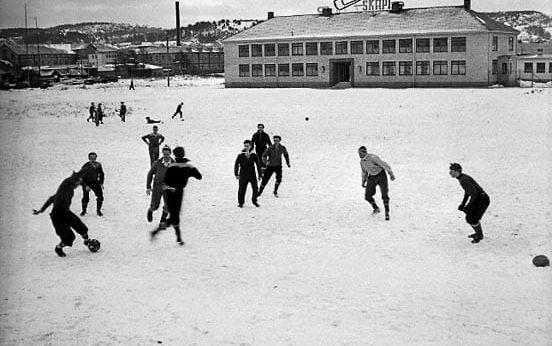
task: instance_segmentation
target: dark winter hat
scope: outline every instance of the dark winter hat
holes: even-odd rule
[[[462,166],[460,164],[456,163],[451,163],[449,167],[450,170],[454,170],[460,172],[462,172]]]
[[[171,149],[170,146],[166,145],[162,148],[162,151],[168,150],[170,153]]]
[[[183,147],[179,146],[173,149],[173,153],[176,158],[183,158],[185,155],[185,151]]]

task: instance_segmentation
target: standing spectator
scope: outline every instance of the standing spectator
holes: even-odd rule
[[[65,257],[66,255],[63,250],[63,247],[72,246],[75,239],[75,235],[72,229],[79,234],[84,240],[84,245],[88,246],[91,240],[88,236],[88,228],[70,209],[72,198],[74,194],[74,189],[82,183],[81,172],[77,173],[73,172],[73,174],[62,182],[58,188],[55,194],[51,196],[39,210],[33,209],[33,214],[37,215],[43,212],[53,203],[53,206],[50,215],[51,220],[57,234],[61,240],[59,244],[55,246],[55,251],[58,256]]]
[[[129,85],[129,90],[135,90],[135,88],[134,84],[133,79],[131,79],[130,86]]]
[[[371,204],[373,208],[373,214],[378,214],[380,210],[373,197],[376,192],[376,186],[379,185],[385,210],[385,219],[390,220],[389,209],[389,202],[387,172],[391,180],[395,180],[395,177],[390,166],[376,155],[367,153],[367,150],[365,146],[361,146],[358,150],[362,174],[362,187],[365,188],[365,200]]]
[[[257,181],[257,174],[261,175],[261,169],[259,160],[256,154],[251,152],[251,142],[248,140],[244,140],[244,147],[241,153],[237,156],[234,167],[234,174],[239,182],[238,195],[238,207],[242,208],[244,203],[247,186],[250,183],[252,187],[252,204],[259,208],[257,201],[258,190]],[[255,171],[255,166],[257,171]]]
[[[274,187],[273,195],[278,198],[278,189],[281,182],[282,176],[282,155],[284,156],[288,169],[290,166],[289,159],[289,155],[286,147],[280,144],[281,140],[281,136],[275,135],[273,138],[274,144],[268,147],[265,151],[262,156],[262,161],[267,165],[266,171],[263,176],[261,184],[258,195],[259,196],[261,195],[266,185],[270,179],[272,174],[275,173],[276,175],[276,181]]]
[[[91,120],[95,121],[95,115],[96,109],[94,103],[95,102],[91,102],[91,106],[89,108],[89,117],[87,118],[87,122],[89,122]]]
[[[161,199],[163,196],[163,184],[167,168],[168,168],[170,164],[175,162],[171,156],[171,149],[169,146],[165,145],[162,150],[162,157],[154,162],[147,175],[146,192],[147,196],[151,195],[151,202],[147,212],[147,218],[148,222],[152,222],[153,218],[153,211],[156,211],[159,207]],[[165,200],[164,201],[160,223],[165,222],[168,214],[167,204]],[[152,187],[152,179],[153,181],[153,190]]]
[[[264,132],[264,124],[261,123],[257,125],[257,131],[252,135],[251,144],[252,142],[251,150],[255,149],[258,158],[260,159],[265,151],[272,143],[268,134]],[[266,164],[261,161],[261,176],[263,176],[266,169]]]
[[[153,128],[153,132],[149,134],[142,136],[142,140],[148,145],[149,149],[150,163],[150,167],[159,157],[159,148],[165,139],[164,136],[158,133],[158,126],[154,125]]]
[[[475,180],[469,175],[462,173],[462,168],[460,164],[456,163],[451,163],[449,169],[450,169],[449,173],[452,178],[456,178],[465,192],[464,197],[461,203],[458,207],[458,210],[462,211],[466,214],[465,221],[474,229],[475,233],[468,236],[473,239],[471,243],[479,243],[484,237],[480,221],[483,215],[486,211],[490,203],[490,198]]]
[[[175,118],[178,114],[180,115],[180,119],[182,119],[183,115],[182,111],[183,103],[182,101],[181,103],[179,103],[174,114],[173,114],[172,118]]]
[[[102,106],[102,103],[98,103],[98,105],[96,109],[95,120],[96,126],[99,126],[100,123],[104,125],[103,120],[104,114]]]
[[[121,102],[119,113],[119,115],[121,119],[122,122],[125,122],[126,120],[127,107],[126,106],[124,103],[125,102]]]
[[[103,187],[105,175],[101,163],[97,162],[97,154],[91,151],[88,155],[89,161],[84,164],[81,169],[82,175],[83,196],[82,199],[82,211],[80,215],[83,216],[86,214],[89,201],[89,191],[92,190],[96,196],[97,206],[97,216],[104,216],[101,210],[104,199],[103,192]]]
[[[169,217],[164,224],[159,225],[155,230],[151,232],[151,239],[153,240],[160,231],[171,225],[175,228],[176,240],[179,245],[185,245],[181,238],[180,225],[180,214],[184,190],[190,177],[193,177],[199,180],[202,180],[202,175],[194,166],[190,164],[188,159],[184,157],[185,155],[184,147],[176,147],[173,151],[176,162],[170,165],[167,169],[164,180],[165,190],[165,195],[169,213]]]

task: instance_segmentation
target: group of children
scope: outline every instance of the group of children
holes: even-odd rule
[[[100,102],[96,107],[93,101],[89,108],[89,116],[87,119],[87,123],[91,120],[98,126],[103,123],[103,119],[106,115],[105,116],[104,108]],[[123,101],[121,103],[118,112],[119,112],[119,116],[122,122],[126,122],[127,108]]]

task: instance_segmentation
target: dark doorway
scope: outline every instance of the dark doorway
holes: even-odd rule
[[[330,86],[334,86],[338,83],[345,82],[350,82],[352,86],[353,78],[353,68],[352,70],[353,63],[352,59],[344,59],[340,60],[330,60]]]

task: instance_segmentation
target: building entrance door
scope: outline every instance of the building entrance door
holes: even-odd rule
[[[346,82],[351,83],[352,87],[353,79],[353,63],[352,59],[331,59],[330,62],[330,87],[342,82]]]

